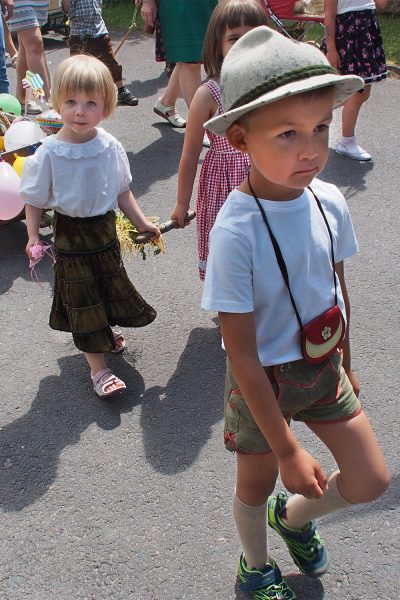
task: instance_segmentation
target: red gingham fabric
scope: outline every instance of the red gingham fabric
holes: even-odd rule
[[[197,229],[200,279],[204,280],[208,250],[209,234],[218,213],[230,192],[236,187],[241,184],[247,175],[250,165],[248,156],[234,149],[225,138],[220,137],[207,130],[211,146],[205,156],[200,173],[196,208],[197,216]],[[223,114],[223,110],[219,85],[212,79],[203,84],[211,93],[218,105],[218,110],[216,114]]]

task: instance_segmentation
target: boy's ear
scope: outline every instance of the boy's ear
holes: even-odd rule
[[[247,153],[247,144],[245,138],[245,133],[243,127],[239,123],[235,123],[226,131],[226,136],[230,144],[236,149],[242,152]]]

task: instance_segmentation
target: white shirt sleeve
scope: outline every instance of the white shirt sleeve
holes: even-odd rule
[[[240,313],[253,312],[254,308],[252,277],[252,252],[250,243],[245,237],[223,228],[214,226],[210,236],[210,251],[208,256],[205,282],[202,299],[202,309],[219,312]]]
[[[48,208],[48,204],[52,187],[52,179],[51,160],[49,154],[43,151],[39,148],[33,156],[28,157],[24,163],[20,187],[20,197],[28,204],[38,208]]]
[[[128,190],[129,190],[132,179],[128,158],[125,150],[121,144],[117,141],[118,165],[118,176],[119,190],[118,194],[120,194]]]

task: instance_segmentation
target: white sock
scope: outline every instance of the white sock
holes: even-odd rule
[[[238,533],[242,544],[244,554],[248,568],[254,568],[258,569],[264,567],[268,560],[267,537],[267,502],[259,506],[251,506],[244,503],[235,495],[233,501],[233,514]]]
[[[351,145],[356,144],[356,138],[353,134],[353,136],[347,137],[342,136],[340,142],[345,145]]]
[[[283,521],[287,526],[295,528],[300,528],[304,526],[310,521],[314,519],[331,513],[340,509],[352,506],[353,505],[343,498],[337,486],[337,478],[340,471],[336,471],[330,475],[328,482],[328,487],[323,496],[318,499],[308,499],[301,495],[297,494],[290,497],[286,504],[286,516]]]

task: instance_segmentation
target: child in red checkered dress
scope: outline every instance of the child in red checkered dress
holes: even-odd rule
[[[258,0],[222,0],[213,11],[204,42],[204,67],[209,79],[199,87],[190,106],[185,135],[185,139],[179,167],[177,203],[170,218],[178,220],[180,226],[184,227],[184,219],[189,207],[204,135],[203,123],[213,116],[223,113],[219,83],[219,79],[222,62],[228,51],[239,38],[252,28],[266,23],[266,15]],[[230,192],[244,180],[249,168],[248,156],[233,148],[226,139],[207,131],[211,146],[204,159],[200,174],[196,207],[199,263],[200,278],[204,280],[208,251],[209,233],[220,209]]]

